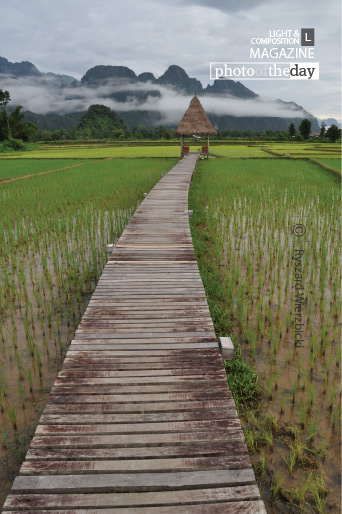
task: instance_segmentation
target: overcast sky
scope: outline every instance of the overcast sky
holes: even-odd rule
[[[157,0],[12,0],[1,6],[0,55],[13,62],[29,61],[35,64],[40,71],[62,73],[81,78],[88,69],[99,64],[128,66],[136,72],[152,71],[158,78],[171,63],[181,65],[190,76],[198,78],[205,85],[210,82],[208,65],[212,61],[249,61],[250,38],[267,36],[270,29],[286,29],[315,28],[316,43],[314,61],[320,62],[320,81],[245,81],[245,85],[263,97],[280,98],[285,101],[294,101],[319,118],[335,117],[340,121],[340,47],[341,43],[340,10],[340,1],[304,0],[176,0],[169,2]]]

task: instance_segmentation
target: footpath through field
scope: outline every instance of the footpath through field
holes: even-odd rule
[[[155,187],[136,211],[112,253],[73,340],[39,423],[26,458],[7,498],[3,512],[83,514],[186,514],[265,513],[247,451],[242,430],[227,381],[192,243],[188,217],[188,188],[198,155],[190,154],[179,162]]]

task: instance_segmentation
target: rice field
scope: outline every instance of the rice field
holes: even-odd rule
[[[342,162],[341,158],[318,158],[319,161],[326,165],[330,166],[335,169],[340,170],[342,169]]]
[[[217,145],[212,144],[210,149],[212,155],[217,156],[231,158],[242,158],[271,157],[271,155],[264,151],[263,148],[264,145],[235,145],[231,144],[227,145]]]
[[[244,357],[255,370],[263,393],[258,405],[240,405],[246,438],[268,512],[323,512],[339,509],[338,485],[339,465],[340,394],[341,274],[339,261],[340,195],[339,176],[302,157],[313,158],[335,169],[340,169],[339,145],[298,143],[261,143],[255,144],[211,144],[212,158],[198,163],[190,195],[193,236],[200,267],[206,259],[220,277],[224,315],[223,324],[241,350]],[[0,450],[0,502],[4,497],[23,457],[51,386],[106,260],[106,245],[117,239],[143,197],[179,158],[180,146],[157,145],[131,146],[62,144],[46,145],[37,150],[0,156],[0,338],[2,350],[0,360],[0,405],[2,446]],[[303,346],[296,346],[296,310],[301,309]],[[304,286],[303,302],[296,302],[296,282]],[[305,240],[294,230],[302,224],[306,228]],[[209,298],[213,287],[209,280],[203,279]],[[301,283],[296,275],[295,262],[301,265]],[[4,181],[29,176],[28,180]],[[201,147],[195,144],[189,150],[198,151]],[[287,157],[278,157],[265,149]]]
[[[17,159],[18,157],[24,159],[93,159],[116,158],[169,157],[180,157],[180,146],[174,146],[116,146],[104,145],[93,147],[84,147],[84,145],[67,145],[58,147],[44,148],[43,145],[40,149],[18,154],[6,154],[7,159]],[[199,145],[190,148],[191,151],[198,151]],[[0,163],[1,165],[1,156]]]
[[[180,149],[179,142],[174,141],[167,144],[159,142],[147,142],[139,143],[135,146],[133,142],[107,143],[75,143],[41,144],[39,149],[18,153],[0,154],[0,170],[2,169],[1,159],[20,159],[94,159],[117,158],[180,157]],[[211,153],[212,157],[243,158],[249,158],[283,156],[289,156],[297,158],[308,157],[331,159],[329,158],[339,159],[341,154],[340,144],[286,142],[285,143],[262,141],[246,143],[233,141],[225,143],[213,140],[210,144]],[[185,142],[190,146],[190,151],[200,151],[202,145],[206,144],[204,140],[198,143]],[[0,171],[0,181],[3,176]]]
[[[0,181],[8,180],[34,174],[44,173],[86,163],[84,161],[71,159],[59,160],[44,160],[40,161],[31,159],[29,160],[18,159],[12,160],[8,159],[0,160]]]
[[[269,151],[274,152],[280,156],[289,156],[299,158],[307,157],[322,158],[341,158],[341,147],[339,143],[332,144],[318,143],[295,143],[297,142],[290,143],[286,143],[281,144],[277,143],[273,143],[270,145],[266,142],[265,147]]]
[[[176,161],[168,159],[146,159],[139,161],[132,159],[117,159],[93,162],[77,167],[14,182],[0,184],[0,320],[0,342],[1,346],[0,367],[0,416],[1,420],[0,475],[1,500],[3,500],[14,474],[17,470],[63,358],[106,261],[106,245],[118,238],[143,197]],[[3,176],[15,173],[15,165],[24,174],[23,161],[1,162]],[[55,161],[34,161],[35,170],[48,170]],[[32,162],[28,161],[27,171],[33,172]],[[58,161],[57,166],[64,166],[65,161]]]
[[[280,506],[285,501],[299,512],[338,512],[340,508],[340,439],[341,393],[340,377],[341,359],[341,326],[340,205],[340,177],[311,162],[287,159],[217,159],[199,163],[190,193],[190,207],[195,211],[191,221],[196,252],[200,262],[207,261],[205,286],[209,293],[214,289],[209,275],[215,270],[219,272],[222,302],[230,333],[239,346],[244,357],[256,371],[262,391],[259,405],[240,406],[246,439],[269,512],[288,512]]]

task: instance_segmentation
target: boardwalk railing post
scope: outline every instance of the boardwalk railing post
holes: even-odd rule
[[[234,351],[234,347],[232,341],[230,337],[219,337],[219,341],[220,349],[222,356],[223,360],[231,360],[233,359]]]

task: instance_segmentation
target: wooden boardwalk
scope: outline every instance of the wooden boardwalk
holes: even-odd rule
[[[186,514],[265,513],[248,455],[241,427],[227,382],[192,244],[188,216],[188,188],[198,155],[190,155],[180,161],[155,187],[136,211],[112,253],[73,340],[39,423],[26,458],[7,498],[3,512],[75,514]]]

